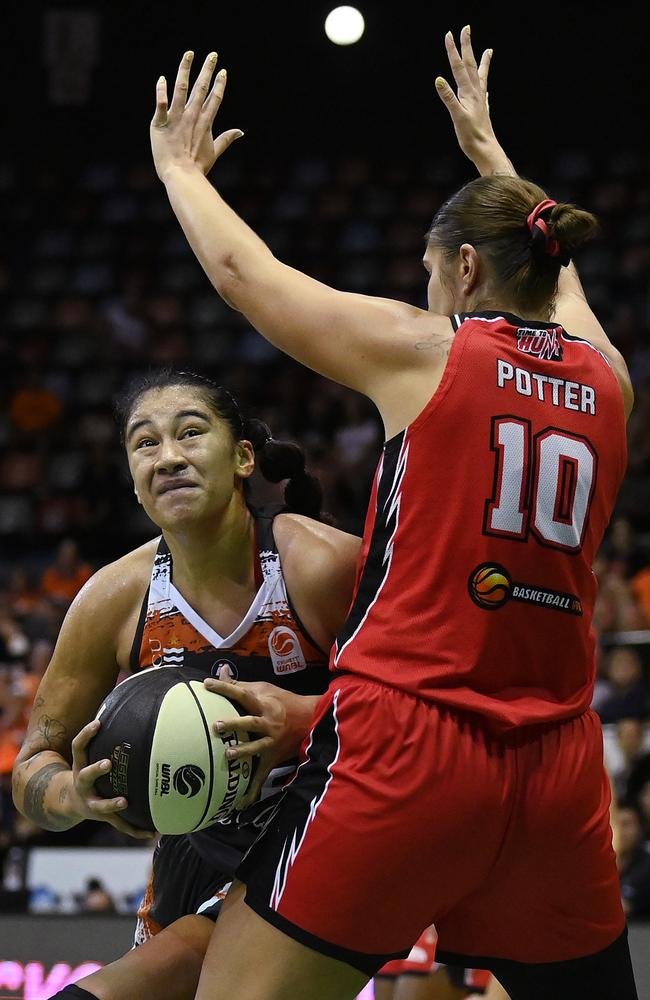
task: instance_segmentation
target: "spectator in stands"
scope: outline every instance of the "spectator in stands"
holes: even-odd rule
[[[614,723],[622,719],[642,719],[650,715],[650,698],[647,684],[643,680],[643,668],[639,654],[632,646],[614,648],[609,655],[608,669],[609,693],[603,700],[598,711],[603,724]]]
[[[59,546],[55,561],[44,573],[41,580],[41,586],[42,592],[59,605],[67,608],[81,588],[93,573],[91,566],[81,560],[77,544],[73,539],[64,539]]]
[[[77,898],[80,910],[85,913],[116,913],[116,908],[115,903],[113,898],[98,878],[89,878],[87,881],[84,894]]]
[[[650,746],[650,728],[646,722],[639,718],[630,717],[621,719],[615,724],[604,728],[604,750],[606,767],[613,784],[617,800],[632,800],[631,782],[632,776],[644,758]]]
[[[623,906],[629,920],[650,918],[650,854],[644,846],[642,821],[638,808],[632,803],[624,803],[619,806],[614,819],[614,843],[621,882],[621,891]]]

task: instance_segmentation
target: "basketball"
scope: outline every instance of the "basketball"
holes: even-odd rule
[[[119,684],[102,703],[96,715],[103,725],[88,747],[88,763],[110,758],[113,768],[94,783],[99,794],[108,798],[125,796],[129,807],[118,814],[135,827],[167,834],[182,834],[201,830],[228,816],[240,803],[248,789],[252,768],[249,761],[227,760],[225,750],[242,742],[241,736],[235,732],[213,733],[214,721],[236,718],[240,712],[231,701],[204,688],[202,672],[166,666],[145,670]]]
[[[475,602],[483,607],[499,607],[504,604],[510,595],[511,581],[501,566],[485,564],[476,569],[469,580],[470,593]]]

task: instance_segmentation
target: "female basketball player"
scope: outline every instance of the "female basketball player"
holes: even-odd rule
[[[203,667],[207,678],[220,671],[250,682],[245,689],[250,731],[259,733],[249,749],[262,754],[250,800],[268,775],[265,790],[271,792],[295,769],[295,755],[328,680],[327,652],[349,606],[360,540],[318,521],[321,488],[304,470],[304,457],[298,446],[274,441],[261,421],[243,421],[237,403],[228,391],[192,374],[163,372],[136,383],[120,402],[120,419],[136,496],[163,534],[96,573],[69,609],[50,664],[38,691],[25,742],[14,772],[15,805],[33,821],[50,830],[64,830],[85,819],[104,820],[136,837],[149,836],[131,828],[119,817],[127,802],[98,798],[93,782],[110,768],[109,760],[87,765],[85,748],[100,725],[90,721],[120,672],[173,662]],[[162,837],[156,851],[152,878],[139,919],[137,939],[143,946],[61,995],[140,1000],[147,994],[178,1000],[193,997],[202,960],[218,910],[236,866],[266,818],[272,796],[252,805],[230,822],[184,837]],[[271,481],[289,480],[285,495],[291,513],[251,512],[244,488],[255,467],[255,450],[262,473]]]
[[[197,1000],[242,996],[249,1000],[352,997],[386,960],[406,953],[425,925],[436,923],[442,962],[493,969],[514,1000],[521,998],[632,998],[635,994],[611,841],[600,728],[589,708],[594,676],[591,622],[596,589],[590,566],[607,525],[625,469],[625,420],[633,398],[627,369],[585,301],[569,258],[596,229],[593,215],[550,200],[540,187],[514,176],[494,175],[508,161],[494,138],[486,105],[487,53],[477,68],[466,29],[458,56],[450,49],[460,103],[448,103],[460,142],[488,174],[460,189],[438,212],[430,229],[423,261],[429,275],[427,312],[399,302],[338,292],[281,263],[226,204],[204,176],[240,131],[231,129],[212,141],[211,127],[224,95],[225,72],[212,81],[217,55],[208,56],[190,93],[191,52],[182,59],[170,106],[164,77],[159,80],[151,137],[155,165],[186,236],[218,292],[276,346],[314,369],[370,396],[383,416],[387,440],[371,500],[363,548],[363,566],[351,612],[332,652],[333,681],[318,710],[304,761],[275,814],[238,870],[240,884],[229,896],[207,952]]]

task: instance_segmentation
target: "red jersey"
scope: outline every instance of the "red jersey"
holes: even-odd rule
[[[590,706],[595,669],[592,618],[597,586],[591,566],[610,518],[627,463],[623,395],[608,361],[591,344],[567,334],[560,326],[522,320],[505,312],[462,313],[451,319],[456,332],[446,369],[437,391],[413,423],[386,443],[374,483],[364,534],[360,571],[351,611],[332,651],[331,668],[364,676],[419,696],[491,717],[497,729],[574,717]]]

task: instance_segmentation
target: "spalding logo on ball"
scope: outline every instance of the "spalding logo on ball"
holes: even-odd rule
[[[468,582],[468,588],[471,599],[480,607],[489,610],[495,610],[503,606],[511,597],[512,581],[507,571],[500,564],[484,563],[471,572]]]
[[[213,723],[239,717],[238,708],[228,699],[206,689],[203,684],[204,672],[193,669],[165,666],[145,670],[119,684],[107,697],[96,714],[103,725],[88,747],[89,764],[107,758],[112,760],[112,770],[94,783],[100,795],[109,798],[125,796],[129,807],[118,814],[135,827],[172,835],[195,832],[227,818],[240,804],[249,786],[252,769],[248,761],[228,760],[225,750],[247,740],[233,731],[215,734]]]

